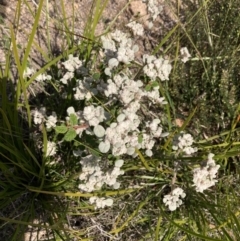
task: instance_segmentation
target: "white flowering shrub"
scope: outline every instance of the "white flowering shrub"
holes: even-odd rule
[[[0,179],[3,201],[0,206],[7,210],[17,210],[12,217],[12,223],[22,225],[21,219],[32,219],[35,205],[38,211],[48,207],[49,220],[40,226],[50,228],[49,240],[55,239],[55,232],[64,240],[86,239],[97,240],[134,240],[147,239],[162,240],[167,237],[173,240],[195,239],[208,240],[220,240],[231,239],[232,231],[227,229],[237,220],[224,219],[229,215],[222,209],[238,196],[225,194],[238,187],[226,186],[237,180],[236,156],[239,148],[238,107],[232,98],[238,89],[238,49],[223,55],[225,44],[230,49],[236,40],[237,27],[232,33],[230,44],[219,41],[223,37],[228,40],[230,34],[225,34],[220,25],[221,19],[216,20],[217,29],[212,27],[214,19],[212,6],[217,7],[219,16],[226,9],[232,11],[233,7],[220,1],[207,2],[193,14],[188,7],[190,0],[176,5],[173,1],[151,0],[131,1],[119,12],[113,7],[108,17],[104,9],[107,2],[119,8],[117,1],[105,1],[97,0],[92,3],[91,13],[88,17],[86,27],[80,34],[73,36],[75,21],[70,21],[64,3],[60,6],[63,11],[62,36],[66,35],[60,56],[49,53],[43,56],[47,63],[38,70],[27,66],[35,66],[28,55],[33,52],[31,46],[39,48],[33,40],[38,28],[36,23],[28,34],[29,43],[18,51],[14,29],[10,28],[12,56],[8,54],[8,61],[0,73],[0,109],[1,119],[0,152],[1,156]],[[17,60],[13,64],[18,68],[8,91],[9,69],[13,59]],[[18,203],[23,207],[30,207],[31,211],[19,218]],[[97,25],[102,13],[107,24],[105,29]],[[48,6],[40,0],[36,7],[46,6],[43,17],[48,16]],[[213,223],[218,236],[204,237],[213,233],[210,227]],[[231,130],[218,133],[228,125]],[[224,27],[229,20],[223,15]],[[203,21],[198,22],[199,15],[203,15]],[[223,211],[223,215],[217,215],[218,209]],[[221,124],[214,122],[219,116]],[[147,226],[156,228],[149,232]],[[26,197],[27,205],[21,203]],[[224,236],[219,230],[224,228]],[[34,15],[39,18],[40,11]],[[2,220],[6,219],[4,210]],[[80,221],[79,227],[73,227]],[[6,208],[7,201],[11,207]],[[126,16],[121,18],[123,11]]]
[[[117,179],[125,173],[121,166],[125,163],[122,159],[137,158],[139,150],[148,158],[154,157],[159,151],[159,143],[164,142],[169,134],[162,121],[165,115],[164,111],[156,112],[168,104],[164,96],[160,96],[160,82],[169,80],[172,68],[171,61],[163,57],[157,57],[152,55],[144,54],[142,58],[142,73],[136,80],[134,76],[134,65],[135,53],[138,49],[128,35],[118,30],[101,37],[102,45],[100,52],[101,60],[98,67],[104,69],[101,75],[91,74],[91,61],[87,70],[85,62],[72,54],[67,59],[58,64],[62,69],[57,77],[58,97],[66,102],[57,112],[55,108],[44,107],[36,108],[32,110],[33,121],[35,125],[46,129],[49,140],[44,148],[46,157],[51,158],[55,156],[57,160],[62,159],[61,149],[70,144],[83,149],[74,148],[71,155],[79,160],[80,168],[79,183],[78,187],[80,191],[90,193],[106,189],[119,189],[122,183]],[[202,192],[217,183],[216,176],[219,165],[215,165],[211,155],[206,167],[194,169],[193,182],[197,192]],[[175,163],[180,163],[182,158],[196,156],[198,149],[194,144],[194,140],[192,135],[181,132],[173,138],[172,151],[179,160]],[[182,188],[174,188],[170,194],[164,196],[163,201],[170,211],[174,211],[182,204],[186,195]],[[97,208],[102,208],[112,205],[114,199],[99,198],[95,196],[89,201]],[[142,31],[137,23],[133,22],[127,25],[132,31]],[[183,63],[190,56],[185,48],[180,50],[183,56]],[[35,73],[28,68],[24,74],[27,78]],[[41,80],[46,84],[55,77],[46,77]],[[177,174],[181,171],[181,167],[173,168]],[[60,165],[61,161],[55,161],[55,165]],[[111,155],[110,160],[106,159],[107,155]],[[134,32],[140,36],[140,32]],[[121,69],[125,65],[129,67]]]
[[[78,186],[79,192],[92,193],[89,204],[94,204],[96,208],[102,208],[113,205],[114,198],[97,197],[96,192],[103,190],[117,190],[122,187],[121,178],[125,174],[124,165],[130,160],[141,160],[147,170],[151,170],[146,159],[158,158],[161,154],[164,143],[171,143],[170,154],[174,155],[173,176],[169,176],[165,184],[171,184],[171,192],[163,197],[163,202],[171,212],[182,206],[187,195],[184,190],[184,186],[175,188],[178,175],[183,169],[183,158],[197,157],[198,149],[191,134],[176,131],[173,137],[166,124],[168,102],[164,95],[164,83],[171,80],[172,63],[174,59],[169,56],[144,53],[141,58],[141,62],[135,60],[135,55],[139,51],[139,47],[133,40],[131,35],[141,37],[144,33],[144,26],[133,20],[125,26],[130,30],[126,33],[117,29],[100,37],[101,47],[92,54],[99,59],[94,63],[92,56],[87,60],[75,54],[69,54],[67,58],[60,61],[57,66],[58,70],[57,75],[53,76],[44,73],[36,77],[35,81],[45,86],[51,85],[54,81],[54,87],[51,91],[57,90],[50,105],[44,105],[44,100],[41,105],[31,110],[33,122],[39,132],[46,133],[46,141],[38,140],[46,157],[52,159],[49,163],[56,166],[66,164],[63,150],[67,150],[68,158],[77,161],[79,175]],[[217,183],[217,172],[220,166],[215,164],[210,153],[207,165],[192,170],[193,186],[197,192],[202,192]],[[155,20],[162,10],[162,6],[158,6],[155,1],[145,1],[152,17],[151,21]],[[191,57],[187,48],[183,46],[180,50],[180,61],[186,63]],[[35,74],[33,69],[27,68],[23,74],[24,78],[30,78]],[[165,149],[163,153],[168,155]]]

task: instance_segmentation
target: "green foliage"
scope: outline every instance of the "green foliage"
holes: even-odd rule
[[[145,88],[146,91],[149,91],[157,87],[159,87],[159,83],[156,81],[152,81],[148,83]]]
[[[68,131],[68,127],[64,125],[60,125],[62,126],[57,126],[55,127],[55,131],[60,134],[63,134],[67,132]]]
[[[74,140],[77,135],[75,130],[74,129],[70,127],[67,132],[64,136],[64,140],[69,141],[67,142]]]
[[[69,124],[72,126],[73,126],[78,124],[78,120],[76,115],[74,114],[70,114],[69,120]]]

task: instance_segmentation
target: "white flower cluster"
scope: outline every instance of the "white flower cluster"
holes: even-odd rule
[[[155,80],[158,76],[162,81],[169,80],[169,77],[172,67],[169,61],[170,60],[166,60],[161,57],[159,58],[154,57],[156,56],[144,54],[146,55],[143,55],[143,61],[145,65],[143,69],[144,72],[150,79]]]
[[[38,75],[35,79],[36,81],[41,82],[45,81],[46,80],[50,80],[53,78],[51,76],[43,73],[43,74]]]
[[[56,127],[57,120],[57,116],[55,112],[52,112],[52,115],[49,116],[48,115],[45,123],[48,130],[49,129]]]
[[[64,75],[60,80],[63,84],[67,84],[69,80],[71,80],[74,76],[74,71],[78,69],[82,66],[82,61],[80,61],[78,57],[74,57],[71,53],[68,57],[68,61],[67,59],[66,61],[61,63],[65,68],[67,71]]]
[[[181,59],[182,62],[185,63],[188,61],[191,56],[187,48],[188,47],[184,47],[180,49]]]
[[[195,147],[192,147],[193,142],[193,137],[189,134],[183,134],[183,133],[179,136],[178,136],[177,140],[175,140],[173,145],[172,148],[173,150],[177,150],[179,149],[185,153],[186,155],[190,155],[198,151],[199,150]]]
[[[56,143],[54,142],[49,141],[48,140],[47,145],[46,157],[50,156],[54,156],[55,155],[57,150],[56,145]]]
[[[23,74],[23,78],[31,77],[35,72],[36,71],[32,68],[27,67],[24,71]]]
[[[217,181],[216,179],[217,173],[220,167],[220,165],[216,165],[214,158],[213,160],[214,155],[215,154],[211,153],[208,155],[208,159],[206,162],[204,166],[196,168],[193,169],[193,186],[195,186],[197,192],[199,192],[204,193],[202,192],[212,186],[214,186]],[[185,198],[186,194],[184,192],[181,188],[176,188],[169,194],[164,196],[163,201],[169,208],[172,211],[176,210],[182,203],[182,200],[179,198]],[[192,141],[190,137],[188,136],[181,144],[186,143],[186,139],[188,140],[191,145]]]
[[[112,187],[112,188],[117,189],[120,187],[120,183],[118,182],[117,181],[118,176],[124,174],[124,171],[120,169],[123,164],[123,160],[117,160],[113,169],[109,170],[105,172],[102,171],[99,165],[99,163],[101,160],[97,157],[92,155],[88,155],[88,156],[82,158],[80,162],[82,166],[82,172],[79,177],[80,180],[85,182],[79,185],[79,189],[86,192],[90,192],[101,189],[104,184],[105,184]]]
[[[163,203],[167,206],[168,206],[168,207],[170,211],[174,211],[183,203],[181,199],[185,198],[186,194],[185,195],[184,190],[178,187],[173,190],[172,191],[170,194],[165,195],[163,199]]]
[[[46,80],[51,80],[52,78],[51,76],[43,73],[44,74],[40,74],[34,79],[38,82],[42,82]],[[27,67],[24,71],[23,74],[23,78],[30,78],[36,71],[32,68]]]
[[[52,115],[48,116],[46,114],[46,108],[44,107],[42,107],[38,110],[36,109],[33,111],[32,112],[34,124],[40,124],[45,123],[45,124],[47,128],[48,129],[56,127],[57,120],[57,116],[55,112],[52,112]]]
[[[142,24],[137,23],[134,21],[131,22],[126,25],[126,26],[130,28],[133,32],[134,35],[143,36],[144,32],[144,28],[143,28]]]
[[[127,76],[115,75],[113,79],[109,79],[107,83],[101,82],[98,87],[98,91],[103,93],[108,97],[114,95],[118,96],[118,100],[122,103],[123,107],[117,118],[117,121],[112,123],[106,130],[104,139],[99,146],[100,151],[104,153],[108,151],[112,146],[112,154],[118,156],[124,154],[135,155],[135,149],[145,149],[148,156],[152,156],[152,149],[155,143],[154,138],[162,137],[162,128],[160,122],[157,118],[142,124],[141,129],[140,126],[141,120],[137,113],[140,108],[143,97],[147,97],[149,99],[149,103],[165,104],[164,98],[159,96],[158,86],[152,89],[154,90],[148,91],[143,88],[143,84],[140,80],[136,81],[129,79]],[[145,132],[146,127],[150,129],[149,133]],[[141,135],[141,141],[138,140]]]
[[[46,108],[44,107],[42,107],[38,110],[36,109],[33,111],[32,112],[34,124],[40,124],[44,121],[44,117],[46,112]]]
[[[109,198],[100,197],[102,198],[100,198],[95,196],[91,196],[93,197],[90,197],[89,201],[91,204],[95,204],[95,209],[102,208],[104,208],[106,206],[112,206],[113,204],[113,199]]]
[[[107,115],[103,108],[100,106],[95,107],[92,105],[84,107],[83,111],[75,111],[74,107],[68,107],[67,111],[68,115],[66,118],[66,121],[69,121],[71,113],[72,114],[74,114],[77,118],[78,123],[74,128],[77,134],[79,134],[79,136],[80,138],[84,130],[87,130],[89,126],[94,126],[94,127],[98,126],[99,123],[102,122],[107,119],[106,115]]]
[[[118,66],[120,62],[121,63],[128,64],[132,61],[133,61],[135,56],[135,52],[139,50],[137,45],[133,45],[133,43],[131,39],[127,37],[127,35],[119,30],[114,31],[116,32],[111,33],[106,36],[102,36],[101,39],[103,46],[104,51],[105,49],[105,54],[107,58],[108,62],[108,66],[105,70],[105,74],[111,76],[111,72],[113,68]]]
[[[94,81],[92,78],[88,77],[84,77],[84,79],[83,80],[79,79],[76,80],[76,87],[73,89],[75,92],[74,96],[76,100],[84,100],[84,99],[88,100],[92,98],[92,96],[97,94],[98,93],[96,88],[93,86],[95,82]]]
[[[88,122],[89,126],[97,126],[99,123],[104,121],[105,119],[106,121],[106,115],[104,110],[103,107],[99,106],[95,107],[92,105],[84,107],[83,114],[84,119]]]
[[[205,166],[199,168],[195,168],[193,171],[193,182],[197,192],[202,192],[212,186],[214,186],[217,181],[216,178],[215,180],[219,167],[220,169],[220,165],[216,165],[215,161],[213,158],[214,154],[210,153],[208,156],[208,158],[207,162]]]
[[[149,127],[149,133],[146,133],[144,130],[141,134],[138,128],[140,121],[139,117],[134,113],[129,114],[121,113],[117,118],[117,122],[112,123],[105,131],[105,136],[104,141],[100,143],[99,148],[103,153],[102,148],[108,146],[107,151],[112,147],[112,154],[117,156],[125,154],[136,156],[135,149],[145,149],[145,154],[152,157],[152,149],[155,143],[155,138],[162,137],[162,128],[160,124],[160,119],[154,119],[150,122],[149,120],[147,123],[147,127]],[[141,136],[141,142],[139,139]]]
[[[160,13],[163,9],[163,8],[159,3],[157,0],[142,0],[142,2],[146,2],[147,3],[148,11],[151,15],[152,19],[155,20]]]

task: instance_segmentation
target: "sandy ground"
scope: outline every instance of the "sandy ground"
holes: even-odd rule
[[[52,51],[58,53],[60,49],[64,48],[64,32],[63,34],[64,10],[65,12],[65,19],[68,23],[70,27],[74,25],[74,32],[79,35],[83,34],[84,27],[91,10],[93,0],[63,0],[64,9],[61,5],[61,0],[45,0],[40,22],[34,41],[34,46],[31,52],[31,63],[36,69],[43,65],[44,60],[38,50],[39,46],[46,55],[50,46]],[[13,0],[0,0],[0,14],[2,21],[0,21],[0,63],[4,64],[5,60],[4,50],[9,40],[10,32],[9,27],[12,26],[15,28],[16,40],[20,47],[19,51],[23,53],[34,23],[34,19],[37,9],[39,0],[26,0],[29,6],[29,9],[26,4],[22,4],[19,21],[16,12],[17,6],[19,1]],[[140,0],[132,0],[128,6],[117,18],[116,24],[118,28],[123,29],[125,25],[137,15],[141,15],[142,17],[139,22],[143,23],[146,28],[148,22],[147,5]],[[109,0],[106,8],[103,14],[102,20],[98,26],[96,32],[97,35],[102,33],[106,27],[121,11],[129,1],[127,0]],[[151,37],[151,33],[161,33],[161,25],[164,25],[164,15],[159,17],[155,23],[155,27],[149,31],[147,28],[147,37]],[[159,4],[163,5],[164,14],[168,16],[171,21],[175,22],[173,11],[171,11],[171,7],[163,4],[164,0],[159,0]],[[48,35],[46,29],[49,25],[49,37]],[[152,41],[154,41],[152,36]]]
[[[48,50],[48,37],[46,29],[46,26],[49,26],[50,37],[49,35],[50,45],[53,51],[56,51],[64,45],[64,32],[57,30],[63,28],[64,16],[64,12],[65,10],[65,20],[68,22],[69,26],[74,24],[74,32],[81,35],[83,32],[86,20],[90,13],[93,0],[63,0],[64,4],[64,10],[60,3],[60,0],[50,0],[44,2],[43,12],[42,12],[38,30],[34,40],[34,47],[31,53],[32,64],[36,67],[40,67],[43,62],[42,56],[37,49],[39,46],[46,54]],[[29,8],[24,3],[21,8],[21,15],[18,22],[17,19],[16,12],[18,1],[14,0],[9,0],[4,2],[0,0],[0,15],[2,19],[0,26],[0,32],[1,36],[0,43],[0,62],[4,63],[5,59],[4,48],[7,44],[10,34],[9,25],[15,26],[16,40],[22,50],[24,50],[34,23],[34,19],[38,5],[38,0],[28,0]],[[116,1],[109,1],[108,7],[104,13],[103,18],[97,29],[96,34],[100,34],[104,29],[104,22],[108,22],[115,17],[127,2],[126,0],[120,0]],[[119,17],[119,22],[123,21],[123,17]]]

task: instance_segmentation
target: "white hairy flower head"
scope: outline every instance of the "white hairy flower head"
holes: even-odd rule
[[[185,194],[184,190],[178,187],[176,188],[170,193],[164,196],[163,201],[166,206],[168,206],[168,207],[170,211],[174,211],[183,203],[181,199],[185,198],[186,194]]]
[[[202,167],[196,168],[193,169],[193,182],[197,192],[202,192],[212,186],[214,186],[217,181],[216,178],[218,170],[220,167],[220,165],[216,165],[215,161],[213,158],[214,154],[210,153],[208,156],[208,159],[206,165]]]

